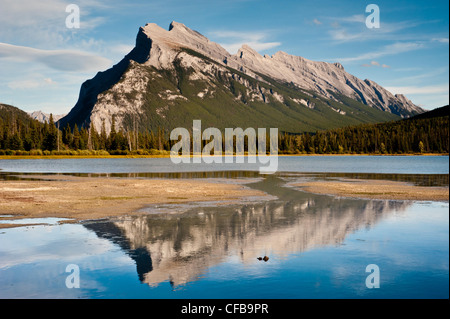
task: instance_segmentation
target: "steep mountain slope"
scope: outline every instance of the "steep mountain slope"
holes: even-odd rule
[[[159,127],[169,130],[179,126],[188,128],[192,126],[192,120],[201,118],[203,126],[226,127],[278,127],[280,131],[296,132],[311,131],[361,123],[386,121],[423,113],[421,109],[402,96],[395,96],[370,80],[361,80],[349,74],[337,63],[316,62],[279,52],[271,57],[262,56],[247,46],[243,46],[236,55],[231,55],[219,45],[180,23],[172,22],[168,31],[154,24],[148,24],[139,30],[135,47],[123,60],[107,71],[98,73],[94,78],[83,83],[78,102],[68,115],[59,121],[61,126],[69,125],[88,126],[91,122],[98,132],[104,127],[108,134],[114,118],[116,129],[155,129]]]
[[[2,121],[8,124],[9,125],[15,125],[15,120],[19,120],[23,123],[27,124],[32,121],[32,119],[29,115],[29,114],[24,111],[23,111],[16,107],[6,104],[0,103],[0,121]]]
[[[301,88],[316,92],[322,96],[339,101],[334,94],[341,94],[378,109],[402,116],[407,116],[422,112],[420,108],[416,106],[402,95],[394,95],[380,86],[376,83],[367,79],[363,81],[345,71],[343,67],[340,63],[331,63],[311,61],[302,57],[294,56],[280,51],[272,56],[262,56],[248,46],[244,45],[232,59],[238,64],[244,65],[253,70],[284,82],[293,83]]]
[[[449,116],[450,114],[450,109],[449,105],[446,105],[426,112],[415,116],[410,118],[411,120],[422,119],[427,119],[440,117]]]

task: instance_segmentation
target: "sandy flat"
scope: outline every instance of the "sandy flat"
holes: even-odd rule
[[[66,176],[42,176],[42,178],[53,180],[9,181],[0,181],[0,215],[13,215],[21,218],[40,217],[52,217],[71,218],[77,220],[96,219],[137,213],[138,210],[152,204],[170,204],[209,201],[218,201],[218,204],[226,204],[235,203],[250,196],[266,196],[265,193],[247,188],[243,183],[227,183],[212,179],[185,180],[181,179],[155,179],[97,178]],[[0,228],[9,226],[1,223]],[[33,176],[37,178],[41,176]]]
[[[407,200],[418,200],[445,201],[449,201],[449,187],[432,187],[416,186],[408,183],[383,180],[342,179],[337,181],[313,181],[302,183],[295,183],[291,186],[299,187],[303,190],[314,193],[335,195],[345,197],[372,199]]]

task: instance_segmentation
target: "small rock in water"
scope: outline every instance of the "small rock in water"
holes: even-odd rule
[[[262,260],[264,260],[266,263],[269,259],[269,257],[267,256],[263,256],[265,257],[257,257],[257,259],[261,261]]]

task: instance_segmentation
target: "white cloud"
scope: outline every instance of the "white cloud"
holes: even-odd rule
[[[415,95],[432,94],[438,94],[449,93],[449,83],[441,85],[418,86],[396,86],[386,87],[386,89],[395,94]]]
[[[315,18],[314,20],[313,18],[313,23],[317,25],[322,25],[322,22]]]
[[[417,85],[418,82],[423,83],[429,84],[431,80],[439,81],[442,79],[448,78],[449,67],[447,66],[435,68],[436,69],[427,69],[427,71],[423,73],[415,73],[417,74],[401,77],[396,77],[395,80],[391,81],[391,85],[395,87],[397,83],[404,85],[410,85],[408,84]],[[413,67],[411,68],[407,68],[393,69],[396,71],[404,72],[413,71],[415,72],[424,70],[421,68]]]
[[[432,41],[434,41],[442,43],[447,43],[448,45],[449,41],[449,38],[433,38]]]
[[[70,29],[66,27],[65,20],[69,14],[65,10],[68,5],[74,1],[68,0],[42,0],[38,1],[28,0],[0,0],[0,38],[4,42],[19,44],[25,43],[36,47],[55,48],[68,43],[72,44],[74,35],[78,38],[105,22],[104,17],[98,16],[92,16],[93,9],[104,7],[104,4],[96,0],[89,1],[85,0],[79,0],[75,3],[80,7],[80,29]]]
[[[36,77],[31,78],[16,80],[8,82],[7,86],[12,89],[32,89],[39,88],[51,85],[55,85],[55,82],[50,78]]]
[[[38,1],[30,0],[2,0],[0,4],[0,9],[2,13],[0,17],[0,22],[7,26],[11,25],[17,27],[41,27],[42,25],[59,24],[65,28],[65,18],[70,14],[65,11],[67,6],[74,2],[70,0],[42,0]],[[95,23],[91,22],[89,15],[92,10],[96,8],[105,8],[109,7],[100,1],[92,0],[77,0],[75,3],[79,6],[80,10],[81,20],[86,20],[95,25]],[[93,18],[93,21],[99,21],[98,18]]]
[[[85,52],[73,50],[44,50],[21,46],[18,46],[4,43],[0,43],[0,59],[10,59],[8,60],[36,63],[40,63],[50,68],[62,71],[82,72],[85,71],[96,71],[104,69],[111,66],[111,60],[97,56],[93,54]]]
[[[116,45],[112,45],[110,50],[116,53],[124,55],[128,54],[134,47],[134,45],[122,44],[118,44]]]
[[[330,29],[329,33],[332,39],[336,41],[341,41],[345,42],[359,39],[364,38],[364,37],[362,33],[350,33],[344,28],[336,28],[331,30]]]
[[[281,43],[279,42],[263,42],[265,43],[248,41],[243,41],[241,42],[232,43],[226,44],[221,44],[227,51],[231,53],[235,53],[245,44],[247,45],[256,51],[262,51],[270,49],[281,45]]]
[[[366,17],[363,13],[346,17],[332,17],[322,18],[324,19],[334,21],[330,24],[334,29],[329,30],[328,33],[333,41],[340,42],[362,41],[383,40],[389,40],[393,41],[417,39],[417,33],[406,34],[397,32],[410,28],[418,26],[425,22],[409,21],[403,21],[389,22],[382,20],[380,28],[373,28],[371,29],[367,28],[365,23]],[[431,37],[427,36],[424,38],[428,39]]]
[[[221,46],[225,48],[229,53],[234,53],[245,44],[257,51],[262,51],[270,49],[281,45],[281,42],[268,42],[264,41],[268,36],[268,32],[247,32],[225,31],[216,31],[208,33],[213,37],[219,38],[219,42]]]
[[[390,68],[390,66],[385,64],[382,64],[382,65],[377,61],[373,60],[369,63],[365,63],[360,66],[365,67],[371,67],[376,66],[374,67]]]
[[[50,78],[46,78],[41,75],[33,75],[33,74],[28,77],[29,78],[14,80],[7,83],[8,88],[15,90],[16,89],[22,90],[27,89],[25,90],[39,88],[57,84]]]
[[[365,23],[366,17],[362,14],[358,14],[347,17],[345,17],[335,18],[340,21],[351,22],[361,23]]]
[[[384,46],[381,50],[364,53],[353,57],[338,58],[330,59],[331,60],[341,62],[341,63],[346,62],[352,62],[364,60],[370,60],[390,55],[394,55],[411,51],[420,49],[424,47],[423,43],[411,42],[399,42]]]

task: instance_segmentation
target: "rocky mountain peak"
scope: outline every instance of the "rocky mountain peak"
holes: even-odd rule
[[[45,113],[41,111],[34,111],[32,112],[28,112],[29,116],[33,119],[37,120],[42,123],[46,122],[49,123],[50,119],[50,115],[49,113]],[[55,122],[64,117],[65,115],[66,114],[56,115],[52,114],[53,120]]]
[[[173,21],[170,25],[168,30],[166,30],[153,23],[149,23],[140,29],[138,36],[139,39],[141,34],[147,38],[140,41],[142,42],[150,41],[153,45],[146,64],[152,65],[158,68],[165,68],[169,67],[178,52],[182,48],[186,48],[194,50],[207,56],[221,63],[224,59],[230,55],[226,50],[216,43],[211,41],[207,38],[198,32],[188,28],[184,24]]]
[[[86,126],[94,122],[97,131],[104,123],[108,130],[114,115],[118,126],[126,120],[127,116],[145,115],[149,124],[156,118],[168,122],[166,126],[170,126],[168,115],[172,107],[186,102],[191,107],[198,102],[201,107],[194,114],[203,114],[205,106],[217,105],[223,106],[236,103],[235,112],[228,114],[229,119],[236,112],[243,112],[241,118],[245,118],[244,112],[253,112],[253,109],[244,111],[250,102],[269,104],[275,108],[282,107],[278,103],[285,105],[298,104],[300,114],[306,109],[312,113],[320,104],[343,117],[357,115],[339,102],[348,105],[347,98],[384,112],[407,117],[424,111],[402,95],[394,95],[373,81],[360,79],[346,72],[340,63],[333,63],[314,61],[280,51],[271,56],[262,55],[245,43],[233,56],[221,46],[181,23],[173,21],[167,30],[154,23],[148,23],[139,29],[135,48],[118,63],[108,70],[99,73],[93,78],[84,82],[80,90],[79,100],[69,114],[60,121],[62,125],[77,123],[78,126]],[[289,84],[289,88],[296,87],[295,97],[283,95],[266,85],[275,81],[280,85]],[[311,101],[312,96],[340,104],[333,107],[323,105],[320,100]],[[225,123],[226,118],[210,118],[210,122]],[[266,118],[268,113],[263,113],[268,123],[277,122],[272,117]],[[208,115],[221,113],[210,109]],[[297,124],[291,122],[290,129],[295,128]],[[207,98],[212,99],[208,101],[195,101]],[[323,113],[311,117],[324,117]],[[231,85],[232,81],[238,81],[237,85]],[[151,110],[156,114],[147,114]]]
[[[180,48],[188,48],[203,54],[221,64],[225,64],[243,72],[253,77],[257,74],[263,74],[280,81],[292,83],[300,88],[313,91],[327,98],[336,99],[329,91],[346,96],[378,109],[407,117],[409,113],[421,113],[423,110],[404,97],[397,97],[376,83],[367,79],[363,81],[345,71],[341,63],[330,63],[310,60],[300,56],[291,55],[282,51],[278,51],[273,56],[262,55],[245,43],[236,54],[231,55],[217,43],[211,41],[201,34],[180,23],[173,21],[170,25],[168,31],[153,23],[149,23],[141,29],[147,39],[143,41],[146,53],[148,46],[147,42],[151,40],[152,48],[147,63],[159,68],[170,68],[172,63]]]
[[[181,29],[180,28],[184,29],[188,29],[187,28],[184,24],[176,22],[177,21],[172,21],[169,26],[169,31],[173,31],[171,30],[175,28]]]
[[[248,45],[247,44],[243,44],[236,54],[236,56],[237,56],[242,59],[245,53],[246,57],[244,58],[261,58],[262,56],[255,50]]]
[[[333,63],[336,67],[342,70],[344,70],[344,68],[341,63],[337,62],[335,63]]]

